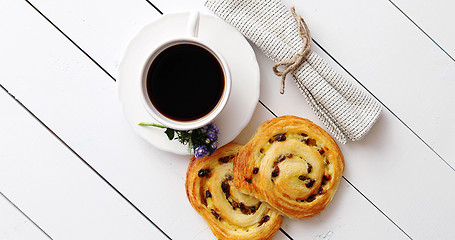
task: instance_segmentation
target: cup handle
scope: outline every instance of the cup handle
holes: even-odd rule
[[[195,10],[193,11],[191,11],[188,19],[187,28],[187,35],[193,37],[198,37],[199,21],[200,16],[199,11]]]

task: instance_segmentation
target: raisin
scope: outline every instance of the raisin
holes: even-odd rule
[[[269,139],[269,143],[272,143],[276,141],[285,141],[286,139],[285,133],[282,133],[275,135],[271,138]]]
[[[284,133],[280,133],[282,134],[278,134],[274,136],[274,137],[276,141],[281,141],[279,142],[284,141],[286,140],[286,137]]]
[[[293,158],[293,154],[291,153],[290,153],[285,156],[288,158]]]
[[[306,181],[306,184],[305,184],[307,188],[310,188],[314,185],[315,181],[314,179],[310,179],[307,183]]]
[[[284,155],[280,155],[276,160],[277,163],[284,161],[286,158],[286,156]]]
[[[308,135],[304,133],[301,133],[300,135],[305,138],[306,137],[308,137]]]
[[[250,210],[251,213],[255,213],[256,211],[256,207],[255,206],[251,206],[250,209]]]
[[[316,196],[315,194],[311,195],[306,199],[307,202],[311,202],[315,200]]]
[[[232,175],[228,175],[226,179],[228,181],[230,181],[234,179]]]
[[[245,203],[240,203],[239,206],[240,209],[243,214],[249,214],[250,213],[249,209],[247,209],[245,205],[243,204]]]
[[[323,155],[325,153],[324,148],[323,150],[322,148],[318,150],[321,155]]]
[[[300,178],[298,179],[304,181],[308,179],[306,176],[302,175],[301,175],[297,178]]]
[[[245,181],[249,183],[253,182],[252,181],[252,179],[250,178],[245,178]]]
[[[211,209],[211,212],[217,220],[221,220],[221,218],[219,214],[213,209]]]
[[[261,220],[259,223],[259,227],[260,226],[264,223],[268,221],[269,221],[270,217],[269,215],[265,215]]]
[[[253,174],[257,174],[259,170],[258,166],[257,168],[256,166],[253,170]]]
[[[211,171],[210,169],[200,169],[198,172],[198,176],[201,177],[205,177],[209,175]]]
[[[329,181],[331,180],[331,175],[324,175],[322,181],[322,185],[324,185]]]
[[[207,199],[206,195],[201,194],[201,203],[206,206],[207,206]]]
[[[309,138],[305,140],[305,144],[307,144],[309,146],[316,146],[316,140],[311,138]]]
[[[312,172],[312,168],[313,168],[311,164],[309,163],[307,163],[308,167],[307,168],[307,172],[310,173]]]
[[[318,194],[322,194],[323,192],[323,188],[321,185],[320,188],[318,190]]]
[[[278,166],[275,166],[275,167],[272,172],[272,177],[277,177],[279,174],[280,170]]]
[[[239,208],[239,204],[235,201],[234,200],[231,204],[234,210],[237,208]]]
[[[225,193],[227,199],[228,197],[229,199],[230,193],[230,186],[228,182],[227,183],[227,179],[226,181],[222,182],[221,187],[223,192]]]
[[[206,190],[206,198],[208,198],[212,196],[210,191],[208,190]]]
[[[224,156],[226,157],[222,157],[218,159],[219,163],[221,164],[229,162],[230,158],[231,159],[233,158],[230,156]]]
[[[309,145],[312,146],[317,146],[316,140],[315,139],[311,139],[310,137]]]

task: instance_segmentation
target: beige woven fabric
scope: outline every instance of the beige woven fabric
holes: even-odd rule
[[[346,143],[347,139],[354,141],[360,139],[368,132],[379,116],[381,111],[381,105],[370,95],[354,86],[342,76],[334,71],[320,56],[312,52],[299,68],[294,72],[293,77],[309,104],[334,137],[342,143]],[[299,34],[298,25],[291,12],[280,0],[208,0],[205,5],[217,15],[238,29],[245,36],[259,47],[266,56],[277,62],[290,59],[302,49],[303,42]]]

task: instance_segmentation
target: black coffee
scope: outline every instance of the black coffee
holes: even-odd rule
[[[154,60],[149,69],[147,76],[147,89],[148,95],[152,103],[159,112],[168,118],[179,121],[189,121],[198,119],[210,113],[218,103],[222,95],[224,88],[224,74],[219,62],[210,52],[199,46],[185,43],[170,47],[161,52]]]

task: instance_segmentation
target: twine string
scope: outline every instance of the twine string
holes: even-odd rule
[[[286,75],[289,73],[294,73],[303,63],[310,54],[311,52],[311,45],[312,41],[309,30],[303,18],[296,14],[294,6],[291,9],[292,14],[298,25],[299,30],[299,34],[303,41],[302,49],[294,55],[291,59],[284,60],[277,63],[273,66],[273,70],[276,75],[281,77],[281,86],[280,93],[284,95],[285,81]],[[280,66],[285,66],[285,69],[283,71],[279,71],[278,68]]]

